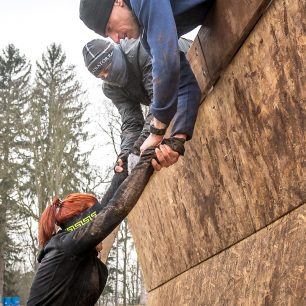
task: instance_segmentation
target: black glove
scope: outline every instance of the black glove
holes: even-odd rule
[[[185,152],[184,143],[185,143],[185,139],[181,138],[171,137],[169,138],[164,138],[161,143],[161,144],[165,144],[167,145],[173,150],[177,152],[181,155],[183,156]]]
[[[123,171],[126,172],[127,172],[127,162],[129,153],[127,152],[123,152],[125,153],[120,153],[117,158],[117,160],[113,169],[115,173],[120,173],[115,171],[116,166],[118,166],[119,165],[118,160],[121,159],[123,163]]]

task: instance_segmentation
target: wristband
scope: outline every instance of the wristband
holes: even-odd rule
[[[160,135],[165,135],[167,128],[168,127],[161,129],[156,128],[151,122],[150,127],[150,129],[149,130],[151,134]]]

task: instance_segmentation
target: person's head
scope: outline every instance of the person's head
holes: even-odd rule
[[[140,34],[140,29],[139,24],[132,11],[128,5],[122,0],[80,0],[80,19],[84,22],[86,26],[100,35],[104,37],[110,37],[114,42],[119,43],[120,39],[131,38],[138,38]]]
[[[56,225],[63,227],[63,223],[64,224],[70,221],[68,220],[73,220],[76,216],[98,204],[96,197],[90,194],[74,193],[76,194],[71,194],[61,201],[57,197],[53,200],[52,204],[48,205],[43,212],[39,222],[39,242],[41,246],[45,245],[55,231]]]
[[[83,48],[83,52],[84,62],[87,68],[95,77],[100,78],[109,83],[113,85],[120,86],[122,87],[126,85],[128,80],[128,71],[126,62],[125,57],[121,48],[110,40],[105,38],[101,39],[96,39],[92,40],[86,44]]]
[[[107,77],[110,68],[112,64],[113,55],[115,46],[113,42],[107,39],[94,39],[89,42],[84,46],[82,51],[85,65],[91,74],[92,73],[95,77],[105,80]]]

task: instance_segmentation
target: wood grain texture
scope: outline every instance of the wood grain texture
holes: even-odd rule
[[[306,201],[305,158],[305,121],[306,117],[305,100],[305,54],[305,4],[297,0],[275,0],[253,30],[248,38],[201,107],[199,113],[193,139],[186,146],[186,155],[175,165],[153,175],[138,204],[129,216],[129,220],[144,275],[147,288],[152,290],[201,262],[266,226]]]
[[[306,306],[306,203],[281,220],[262,230],[248,239],[241,242],[188,271],[149,293],[147,306],[159,306],[163,305],[172,306],[222,306],[229,305],[242,306],[267,305]]]
[[[189,57],[193,64],[194,72],[201,89],[204,98],[212,86],[219,77],[222,72],[228,65],[235,54],[263,12],[267,7],[271,0],[246,0],[242,1],[230,0],[225,1],[221,0],[216,0],[215,3],[205,21],[198,34],[198,38],[193,45]],[[203,50],[201,55],[198,50]]]
[[[207,89],[209,85],[207,84],[212,84],[211,79],[212,79],[209,73],[206,63],[199,38],[198,34],[192,44],[187,55],[187,58],[189,62],[202,92],[203,94],[205,90],[205,96],[207,93],[208,89]]]

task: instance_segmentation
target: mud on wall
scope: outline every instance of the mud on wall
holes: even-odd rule
[[[241,34],[231,37],[241,43],[240,35],[247,37],[233,58],[228,55],[236,52],[232,48],[223,59],[223,64],[216,68],[208,58],[203,56],[203,41],[209,42],[210,31],[205,29],[199,37],[197,53],[190,56],[202,89],[220,77],[213,90],[205,99],[201,105],[193,139],[187,145],[186,156],[173,166],[154,174],[137,205],[130,215],[129,220],[149,295],[149,305],[274,305],[265,302],[271,297],[271,288],[278,286],[273,292],[274,301],[284,297],[284,289],[288,298],[287,305],[298,305],[306,291],[305,260],[297,254],[305,254],[305,243],[300,243],[305,235],[305,225],[306,215],[302,205],[306,200],[305,150],[306,146],[305,135],[305,65],[305,4],[297,0],[274,0],[254,27],[246,26],[241,30],[231,24]],[[248,284],[234,303],[222,304],[217,298],[223,283],[230,298],[243,281]],[[251,279],[248,272],[264,268],[269,270],[268,277],[263,274]],[[219,30],[219,50],[224,43],[224,52],[230,48],[229,38],[223,40]],[[275,254],[276,249],[290,259],[280,266],[280,257]],[[209,290],[197,290],[199,283],[212,282]],[[240,2],[247,7],[256,2],[261,11],[260,1],[251,0]],[[188,299],[188,294],[193,291],[199,295]],[[278,234],[269,235],[272,227]],[[214,12],[216,17],[221,4]],[[241,271],[238,278],[236,267]],[[254,15],[249,18],[254,23]],[[248,37],[246,29],[251,30]],[[165,301],[167,295],[172,298]],[[198,62],[204,65],[199,68]],[[265,260],[266,266],[260,260]],[[261,1],[267,5],[268,1]]]

